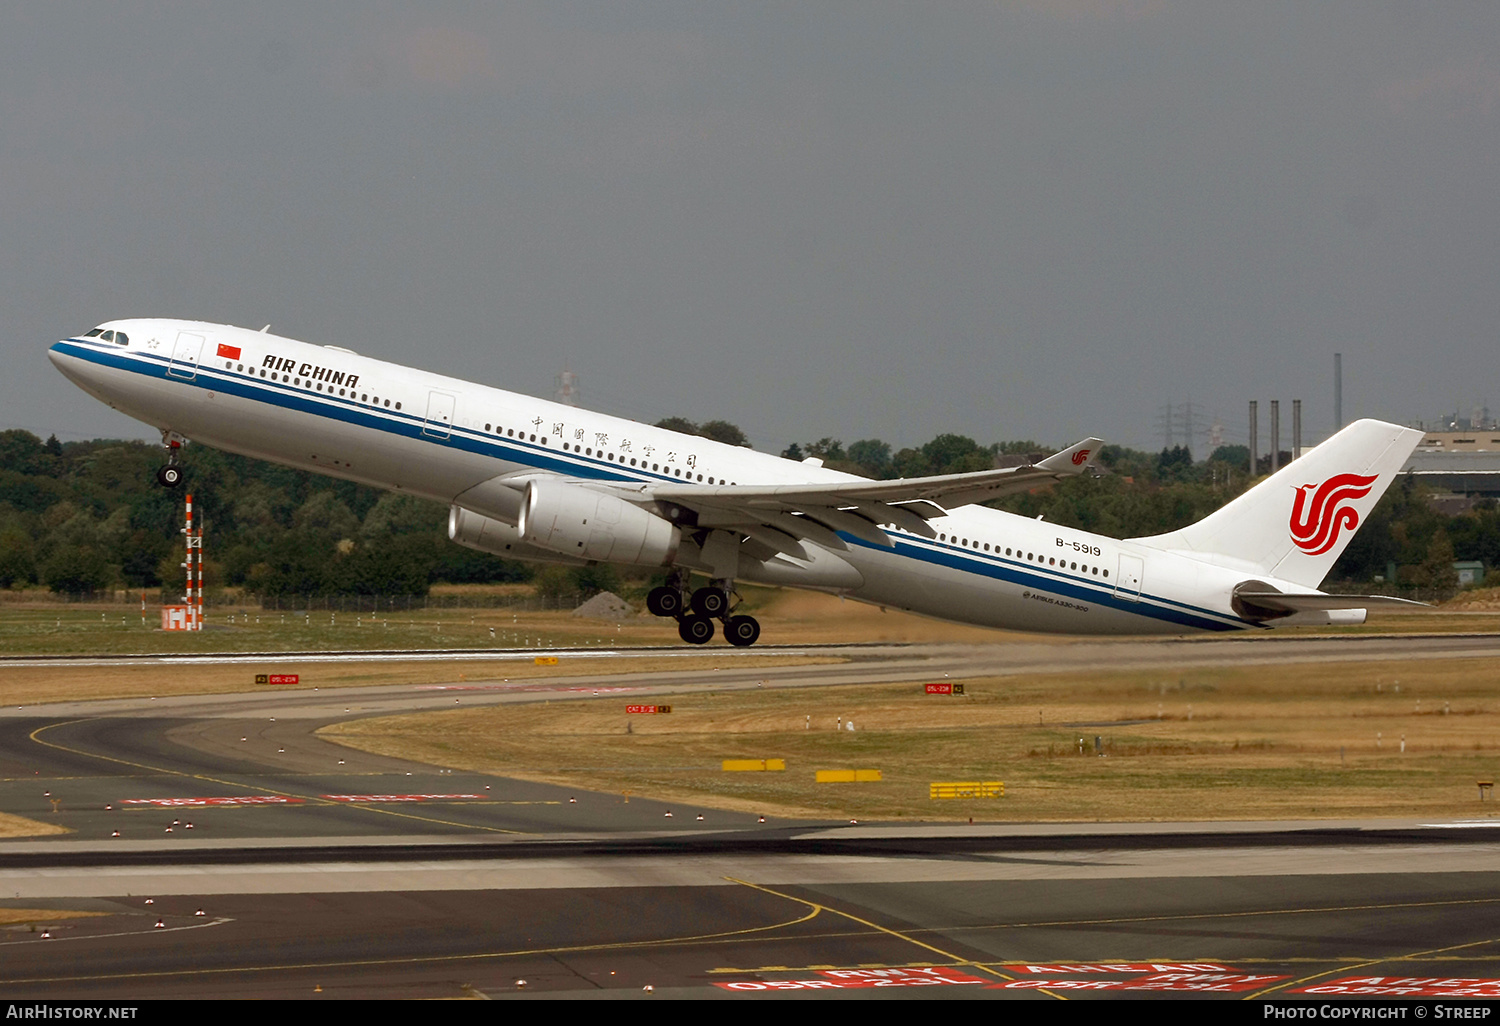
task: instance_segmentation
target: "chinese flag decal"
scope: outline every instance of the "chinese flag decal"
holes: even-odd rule
[[[241,348],[227,345],[222,343],[217,346],[217,357],[235,360],[241,359]]]

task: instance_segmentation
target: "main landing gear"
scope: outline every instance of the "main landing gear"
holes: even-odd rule
[[[653,589],[647,596],[647,608],[653,615],[677,618],[681,640],[693,644],[705,644],[714,637],[716,619],[722,622],[726,641],[737,647],[746,647],[754,644],[760,636],[760,626],[753,616],[733,614],[733,581],[725,579],[712,580],[708,586],[689,592],[687,571],[675,570],[669,574],[666,585]]]
[[[180,486],[184,478],[184,472],[178,461],[179,454],[183,439],[174,432],[163,431],[163,445],[168,451],[168,462],[156,471],[156,481],[160,486],[170,489]]]

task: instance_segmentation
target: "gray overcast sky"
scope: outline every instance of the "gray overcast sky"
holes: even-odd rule
[[[1090,432],[1137,447],[1160,447],[1162,406],[1193,402],[1244,442],[1246,401],[1303,398],[1310,439],[1332,429],[1333,352],[1344,352],[1345,415],[1416,421],[1492,401],[1500,309],[1500,3],[1189,3],[1172,0],[1030,0],[1013,3],[461,3],[181,3],[13,4],[0,19],[0,424],[68,438],[148,434],[89,398],[50,368],[46,345],[114,316],[183,316],[271,329],[528,393],[549,396],[565,358],[581,376],[585,406],[649,421],[671,414],[738,422],[762,450],[826,435],[916,444],[944,431],[1063,444]]]

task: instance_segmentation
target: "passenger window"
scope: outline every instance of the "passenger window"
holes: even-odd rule
[[[402,405],[399,401],[395,405],[395,409],[399,411],[402,407]]]
[[[486,422],[484,429],[488,433],[491,429],[491,424],[487,423]]]
[[[1109,573],[1107,569],[1103,571],[1103,575],[1106,579],[1107,578],[1109,577]]]

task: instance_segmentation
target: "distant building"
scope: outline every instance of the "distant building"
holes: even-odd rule
[[[1436,499],[1447,510],[1468,504],[1453,501],[1460,498],[1500,497],[1500,430],[1490,429],[1427,432],[1403,469],[1437,491],[1449,493]]]

